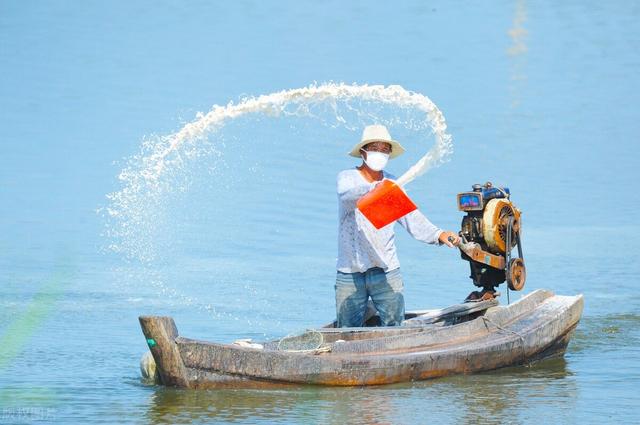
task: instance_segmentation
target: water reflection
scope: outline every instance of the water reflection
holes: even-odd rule
[[[524,25],[527,19],[526,0],[518,0],[515,5],[514,15],[511,28],[507,31],[512,44],[507,48],[507,52],[510,62],[510,80],[508,85],[509,89],[511,104],[511,109],[517,109],[521,102],[522,86],[527,78],[525,71],[526,63],[527,42],[528,32]]]
[[[388,402],[388,393],[384,391],[374,391],[364,388],[329,388],[292,386],[285,389],[251,390],[217,390],[205,391],[158,388],[153,393],[147,419],[152,423],[190,423],[194,421],[240,421],[245,422],[249,420],[253,423],[278,423],[291,421],[338,424],[344,423],[346,418],[352,418],[355,423],[390,423],[394,417],[391,413],[393,405]]]
[[[153,389],[146,418],[150,423],[169,423],[214,422],[220,421],[262,423],[314,422],[318,423],[341,424],[345,422],[370,424],[422,422],[475,422],[480,418],[489,423],[502,423],[512,421],[524,412],[530,414],[535,403],[558,405],[568,408],[576,396],[577,389],[565,359],[554,359],[538,363],[530,367],[514,367],[477,375],[461,375],[435,380],[377,387],[326,388],[322,387],[293,386],[282,389],[256,390],[221,390],[205,391],[179,390],[157,387]]]
[[[488,423],[503,423],[513,421],[520,411],[531,408],[531,399],[543,399],[555,404],[561,404],[575,396],[576,389],[575,382],[571,379],[565,379],[573,376],[567,367],[567,362],[562,358],[537,363],[529,367],[513,367],[476,375],[450,377],[440,390],[444,398],[455,398],[462,407],[460,411],[462,421],[468,423],[474,422],[481,418]]]

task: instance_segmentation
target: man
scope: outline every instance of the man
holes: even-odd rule
[[[335,287],[336,295],[337,323],[338,327],[363,327],[369,296],[379,314],[383,326],[398,326],[404,319],[404,309],[403,286],[394,240],[394,225],[390,224],[378,230],[356,208],[357,201],[385,178],[395,180],[394,176],[383,170],[388,160],[396,157],[404,152],[404,148],[396,141],[392,139],[386,127],[381,125],[372,125],[365,128],[360,142],[356,144],[349,154],[355,157],[361,157],[363,161],[360,166],[340,172],[337,178],[337,188],[339,203],[339,242],[336,283]],[[442,230],[435,226],[417,209],[397,221],[417,240],[431,244],[444,244],[453,248],[458,242],[458,237],[455,233]]]

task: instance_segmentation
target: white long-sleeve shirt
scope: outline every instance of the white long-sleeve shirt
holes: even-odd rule
[[[395,244],[394,222],[380,229],[376,229],[356,207],[357,200],[376,186],[377,182],[369,183],[357,168],[340,171],[337,177],[337,189],[339,204],[339,222],[337,270],[346,273],[363,272],[374,267],[379,267],[388,272],[399,267]],[[420,241],[431,244],[438,244],[442,230],[434,225],[417,209],[396,221],[405,228],[412,237]],[[383,171],[383,177],[388,179],[395,180],[395,176]]]

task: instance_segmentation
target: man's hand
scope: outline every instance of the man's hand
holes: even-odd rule
[[[452,248],[456,246],[460,243],[460,239],[458,235],[456,233],[449,231],[444,231],[440,234],[439,239],[439,241],[447,246]]]

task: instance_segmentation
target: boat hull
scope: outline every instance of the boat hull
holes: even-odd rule
[[[582,314],[583,296],[557,296],[547,291],[539,290],[506,307],[493,307],[475,319],[449,326],[419,326],[402,328],[354,328],[340,333],[338,337],[351,338],[344,342],[331,344],[328,352],[306,353],[250,348],[195,340],[179,336],[173,320],[167,317],[144,316],[139,319],[146,338],[155,342],[150,348],[156,362],[162,383],[166,385],[190,388],[261,387],[297,384],[348,386],[377,385],[434,378],[457,373],[472,373],[531,363],[545,358],[563,355]]]

